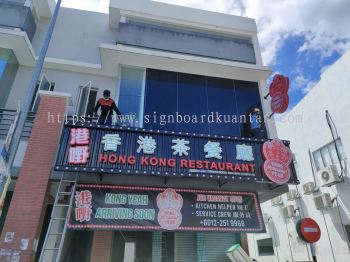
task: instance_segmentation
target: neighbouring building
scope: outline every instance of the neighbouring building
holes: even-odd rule
[[[349,163],[347,157],[350,153],[350,122],[347,115],[350,105],[349,98],[350,92],[348,87],[350,64],[350,51],[349,50],[323,73],[320,80],[304,98],[289,112],[281,118],[277,126],[278,134],[281,139],[287,139],[291,141],[291,148],[294,155],[294,162],[300,183],[296,186],[289,186],[289,192],[277,198],[262,204],[262,209],[267,222],[267,234],[254,235],[255,239],[249,243],[258,261],[298,261],[345,262],[350,260],[350,214],[349,175],[347,167]],[[299,238],[296,229],[298,221],[304,217],[309,217],[316,221],[319,226],[321,235],[319,240],[314,243],[306,243]],[[292,215],[285,211],[289,209],[297,211]],[[325,116],[328,110],[328,117]],[[327,120],[329,119],[330,127]]]
[[[177,6],[145,0],[110,0],[108,14],[65,8],[61,8],[47,54],[43,71],[14,163],[10,171],[11,181],[5,199],[0,222],[1,227],[0,258],[7,261],[97,261],[227,261],[226,250],[238,243],[252,258],[257,258],[254,241],[266,230],[259,205],[288,191],[288,185],[275,185],[263,173],[262,146],[277,137],[274,120],[259,123],[258,116],[271,116],[270,99],[263,98],[268,92],[265,81],[271,73],[270,68],[263,66],[257,36],[257,27],[253,19]],[[18,101],[23,99],[55,5],[55,0],[11,1],[0,0],[0,144],[3,148],[2,157],[6,162],[9,156],[8,147],[20,108]],[[98,125],[93,117],[94,107],[105,89],[109,89],[123,117],[129,116],[128,120],[118,119],[117,126]],[[293,163],[281,165],[291,173],[289,184],[298,184]],[[282,157],[289,157],[288,140],[276,143]]]

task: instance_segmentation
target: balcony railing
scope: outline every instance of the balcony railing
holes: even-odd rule
[[[0,108],[0,140],[5,140],[8,135],[9,132],[12,124],[14,124],[16,117],[18,114],[18,110],[15,110]],[[33,124],[35,117],[35,112],[29,112],[25,125],[24,129],[22,133],[21,140],[26,140],[29,138]]]

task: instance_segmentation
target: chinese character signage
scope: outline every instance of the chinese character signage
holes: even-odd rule
[[[71,210],[71,214],[68,226],[73,229],[93,229],[100,228],[104,229],[139,230],[184,231],[209,231],[232,232],[265,232],[258,199],[256,193],[248,192],[212,191],[189,189],[135,187],[107,185],[86,185],[82,184],[77,186],[75,194],[76,201]]]
[[[266,176],[273,182],[277,184],[284,184],[289,181],[291,176],[291,172],[289,166],[292,160],[292,154],[289,148],[285,146],[281,140],[277,139],[273,139],[272,141],[266,141],[263,145],[263,155],[265,159],[263,166],[263,171]]]
[[[283,113],[287,110],[289,103],[288,88],[289,90],[289,78],[279,74],[276,74],[273,79],[272,83],[270,85],[269,91],[271,98],[271,109],[273,113]]]
[[[221,179],[235,179],[244,181],[275,182],[280,184],[279,181],[270,179],[267,172],[263,173],[264,159],[262,153],[263,144],[267,140],[247,138],[227,137],[211,135],[182,133],[115,126],[107,128],[94,125],[71,125],[67,124],[64,129],[55,166],[55,170],[70,172],[83,172],[138,175],[152,175],[168,177],[176,176]],[[285,168],[290,174],[284,182],[297,183],[294,169],[290,163],[285,162]],[[281,142],[284,147],[288,148]]]

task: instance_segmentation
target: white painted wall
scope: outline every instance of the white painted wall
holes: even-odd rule
[[[291,140],[291,148],[296,158],[296,167],[298,176],[301,183],[298,187],[302,195],[302,199],[290,202],[286,200],[287,196],[283,195],[284,206],[292,204],[303,209],[305,217],[310,217],[317,221],[321,229],[321,239],[316,243],[310,246],[319,262],[343,262],[350,261],[350,254],[346,236],[339,215],[337,207],[329,208],[322,211],[316,210],[313,199],[314,195],[303,195],[302,184],[313,180],[308,150],[314,151],[332,141],[331,133],[325,118],[325,110],[328,110],[337,128],[346,156],[350,156],[350,120],[348,115],[350,104],[350,91],[349,87],[350,77],[350,50],[322,74],[320,82],[315,86],[293,110],[286,115],[284,122],[280,122],[277,126],[279,138]],[[290,249],[287,241],[293,237],[287,235],[286,224],[290,234],[295,235],[296,231],[293,220],[285,221],[281,217],[279,207],[271,207],[270,200],[262,205],[263,212],[272,217],[273,224],[276,229],[277,246],[275,246],[275,254],[279,253],[279,259],[259,257],[255,251],[256,247],[256,239],[264,236],[260,235],[249,239],[251,255],[259,261],[282,261],[291,260]],[[345,182],[328,188],[323,187],[319,189],[324,193],[330,193],[332,197],[338,196],[345,206],[340,206],[341,217],[344,224],[350,224],[350,190],[349,173],[346,173]],[[294,262],[307,260],[310,255],[302,242],[298,244],[291,244]],[[296,118],[302,116],[301,122],[288,121]],[[347,159],[345,164],[350,165]],[[273,236],[270,231],[268,235]]]

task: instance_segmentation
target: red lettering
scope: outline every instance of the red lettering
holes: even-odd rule
[[[166,163],[166,159],[164,158],[160,158],[159,161],[159,166],[166,166],[167,164]]]
[[[188,161],[185,159],[181,159],[180,164],[180,166],[184,168],[188,168]]]
[[[253,164],[249,164],[250,170],[251,173],[255,173],[255,165]]]
[[[127,160],[128,164],[133,165],[136,163],[136,159],[135,156],[129,156]]]
[[[99,162],[105,162],[103,163],[107,162],[107,154],[100,154],[99,157]]]
[[[123,156],[119,155],[118,158],[118,163],[126,164],[126,156],[125,155]]]
[[[249,168],[248,164],[241,164],[242,170],[242,172],[247,173],[249,172]]]
[[[203,163],[200,159],[199,161],[196,161],[196,164],[198,169],[202,169],[203,167]]]
[[[234,172],[241,172],[241,169],[240,164],[236,163],[234,166]]]
[[[168,162],[168,166],[171,167],[175,167],[176,163],[175,159],[169,159]]]
[[[233,169],[233,164],[231,163],[226,163],[226,167],[227,171],[233,171],[231,172],[235,171]]]
[[[217,170],[218,168],[216,163],[214,162],[212,162],[211,165],[211,167],[209,168]]]
[[[117,162],[117,158],[116,154],[109,154],[108,157],[108,162],[113,164]]]
[[[155,157],[153,157],[149,159],[149,161],[152,166],[156,166],[158,163],[158,159]]]
[[[189,168],[194,169],[195,167],[195,161],[194,160],[190,160],[188,161],[189,165]]]
[[[141,165],[148,165],[148,157],[141,157]]]
[[[207,161],[203,161],[205,168],[205,169],[209,169],[209,163],[211,162]]]
[[[219,171],[220,170],[225,170],[225,165],[226,167],[225,163],[217,163]]]

